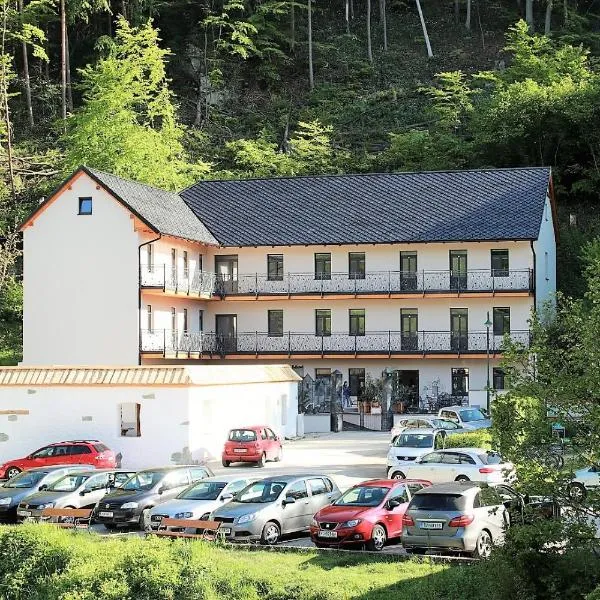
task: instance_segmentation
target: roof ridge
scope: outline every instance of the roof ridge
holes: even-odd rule
[[[84,165],[81,165],[83,169],[99,175],[104,175],[118,179],[124,182],[130,183],[153,190],[161,192],[170,194],[181,197],[179,193],[174,191],[168,190],[129,178],[120,176],[112,173]]]

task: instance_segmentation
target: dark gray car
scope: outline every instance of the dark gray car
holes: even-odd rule
[[[207,466],[192,465],[188,466],[165,467],[140,471],[123,484],[121,488],[105,496],[96,505],[94,512],[94,519],[98,522],[103,523],[107,529],[114,529],[120,525],[131,525],[138,526],[143,529],[148,529],[150,524],[149,515],[152,508],[157,505],[174,498],[192,483],[213,475],[212,471]]]
[[[81,471],[89,471],[89,465],[70,465],[66,464],[32,468],[18,474],[11,479],[4,482],[0,487],[0,520],[6,522],[15,522],[17,515],[17,507],[24,499],[34,493],[44,489],[65,475],[69,473]]]
[[[284,475],[267,478],[251,484],[237,494],[230,502],[211,513],[210,519],[222,523],[221,530],[228,540],[258,540],[264,544],[272,545],[277,543],[282,535],[297,532],[308,531],[312,519],[315,513],[325,506],[335,501],[341,494],[339,489],[329,477],[322,475]]]

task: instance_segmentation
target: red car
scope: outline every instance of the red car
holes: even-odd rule
[[[76,440],[55,443],[42,447],[26,457],[8,461],[0,465],[0,478],[9,479],[24,470],[36,467],[61,464],[89,464],[96,468],[116,468],[116,458],[115,453],[99,440]]]
[[[281,438],[275,434],[271,428],[267,426],[260,425],[258,426],[250,426],[231,429],[224,447],[222,455],[222,463],[224,467],[229,467],[232,462],[251,462],[256,463],[258,467],[263,467],[266,461],[272,460],[278,463],[282,457],[282,445]]]
[[[367,549],[381,551],[389,539],[401,537],[403,516],[414,493],[423,488],[431,485],[429,481],[408,479],[402,480],[391,480],[385,479],[365,481],[351,488],[332,504],[325,507],[315,514],[310,527],[310,534],[313,542],[318,548],[360,545],[366,545]]]

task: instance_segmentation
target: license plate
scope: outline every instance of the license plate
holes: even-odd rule
[[[240,448],[236,448],[235,450],[234,448],[234,453],[246,453],[247,451],[247,449]]]
[[[224,534],[225,535],[230,535],[232,531],[231,528],[225,527],[224,529],[223,527],[219,529],[219,532]]]
[[[337,531],[321,530],[318,533],[318,537],[327,538],[337,538]]]
[[[108,518],[112,518],[113,516],[113,512],[111,511],[103,511],[99,512],[99,517]]]
[[[161,519],[164,518],[160,515],[154,515],[151,517],[151,521],[155,522],[159,522],[163,520]]]
[[[419,527],[422,529],[431,529],[440,530],[444,527],[442,522],[419,522]]]
[[[33,514],[32,513],[31,511],[21,510],[17,510],[17,514],[18,516],[29,517]]]

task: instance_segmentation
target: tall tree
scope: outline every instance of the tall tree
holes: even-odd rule
[[[553,5],[553,0],[547,0],[545,18],[545,35],[549,35],[551,32],[551,24]]]
[[[380,0],[380,16],[382,24],[383,34],[383,44],[384,52],[388,50],[387,22],[387,11],[386,0]]]
[[[366,26],[367,28],[367,54],[369,62],[373,64],[372,42],[371,27],[371,0],[367,0]]]
[[[420,2],[420,0],[415,0],[422,28],[423,33],[425,40],[428,58],[432,58],[433,54],[429,37],[427,30],[426,24]]]
[[[466,11],[466,15],[465,26],[467,29],[471,29],[471,18],[472,0],[467,0]]]
[[[313,59],[313,48],[312,25],[312,0],[308,0],[308,51],[309,73],[309,84],[310,90],[314,90],[314,82]]]
[[[345,18],[346,32],[349,36],[350,32],[350,0],[345,0]]]
[[[533,4],[534,0],[526,0],[526,7],[525,20],[531,32],[535,30],[534,16],[533,9]]]
[[[23,77],[25,89],[25,94],[27,113],[30,126],[34,127],[34,119],[32,101],[28,54],[27,42],[24,39],[21,43],[21,47],[23,67]],[[18,0],[18,7],[19,15],[22,21],[24,17],[23,0]]]
[[[60,0],[60,40],[61,58],[60,62],[61,82],[61,113],[65,129],[66,127],[67,111],[67,50],[66,46],[67,42],[66,7],[66,0]]]

